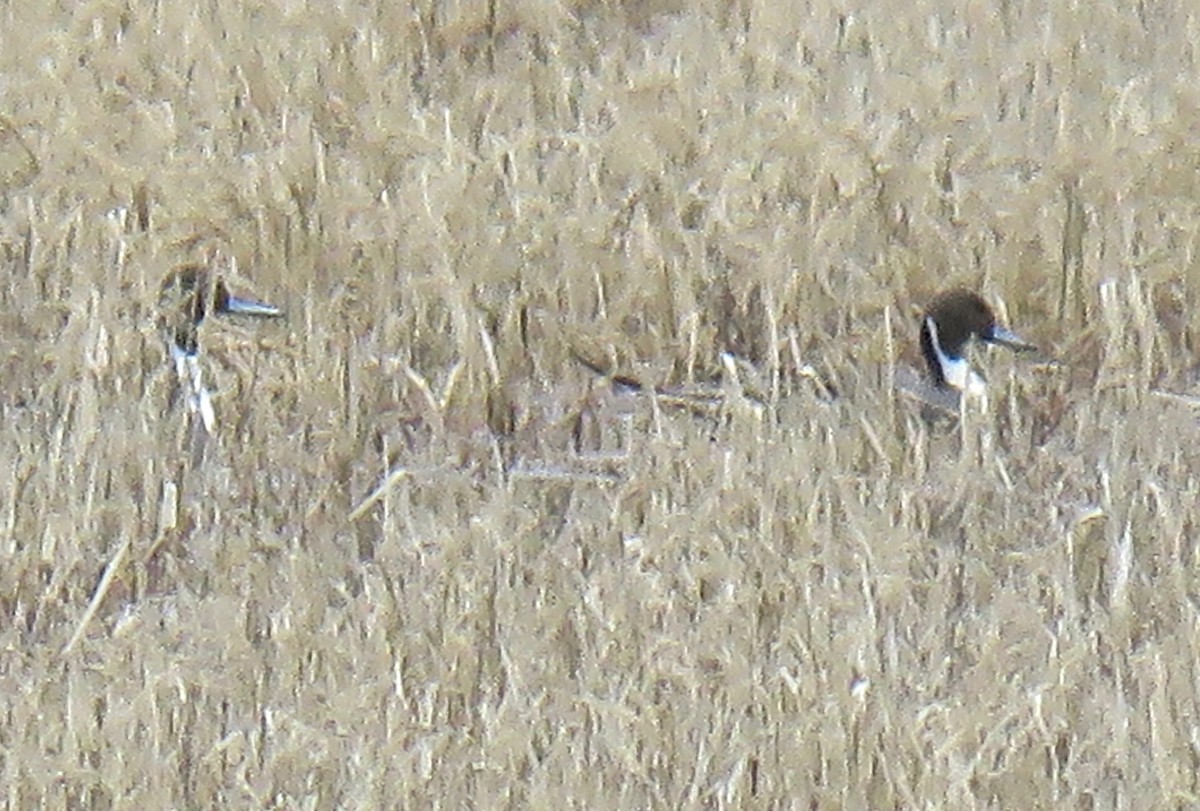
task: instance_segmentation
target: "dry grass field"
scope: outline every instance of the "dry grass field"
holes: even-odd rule
[[[1200,16],[1193,2],[859,2],[490,0],[371,2],[0,3],[0,809],[728,809],[1177,809],[1200,807],[1200,456],[1197,301],[1200,296]],[[938,289],[959,284],[979,289],[1040,354],[976,353],[992,384],[988,411],[932,421],[890,384],[898,367],[916,364],[917,312]],[[159,283],[172,266],[201,260],[223,271],[234,288],[284,306],[287,320],[260,324],[209,319],[201,338],[219,425],[199,455],[159,328]],[[578,361],[646,383],[640,394]]]

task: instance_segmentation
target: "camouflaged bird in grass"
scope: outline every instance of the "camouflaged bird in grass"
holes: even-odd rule
[[[161,286],[159,299],[162,327],[181,387],[186,394],[187,412],[199,415],[205,431],[211,434],[215,427],[215,414],[211,402],[211,393],[204,382],[201,355],[200,330],[208,316],[245,316],[255,318],[279,318],[284,314],[279,308],[259,300],[233,295],[223,277],[201,264],[187,264],[178,267],[167,274]]]

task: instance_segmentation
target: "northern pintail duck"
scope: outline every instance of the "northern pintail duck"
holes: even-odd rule
[[[959,393],[974,397],[981,397],[985,391],[984,379],[971,368],[965,356],[967,348],[974,338],[986,343],[1005,346],[1016,351],[1034,350],[1034,346],[1026,342],[998,322],[990,306],[976,293],[963,289],[952,289],[937,296],[925,312],[920,328],[920,347],[927,366],[931,384],[943,393]]]
[[[187,263],[169,272],[161,285],[160,298],[163,326],[171,357],[181,382],[187,392],[188,412],[198,413],[206,430],[211,433],[215,424],[210,394],[204,383],[200,362],[199,328],[208,315],[243,315],[255,317],[279,317],[284,314],[278,307],[256,300],[232,295],[221,275],[210,272],[206,265]]]

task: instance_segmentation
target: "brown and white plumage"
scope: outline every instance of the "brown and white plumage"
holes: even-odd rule
[[[215,415],[211,401],[211,394],[204,382],[202,365],[200,361],[200,328],[210,314],[217,316],[238,315],[254,317],[280,317],[284,314],[278,307],[256,300],[232,295],[222,277],[201,264],[184,264],[170,271],[161,283],[159,300],[161,325],[180,384],[184,392],[189,413],[198,414],[206,432],[212,433],[215,427]]]

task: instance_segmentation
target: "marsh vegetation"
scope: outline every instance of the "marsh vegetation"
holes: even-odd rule
[[[1199,19],[1190,3],[674,2],[214,3],[0,3],[0,650],[2,808],[1157,808],[1195,805],[1199,770],[1196,326],[1200,177]],[[1042,355],[979,357],[992,386],[988,413],[931,422],[890,386],[897,368],[916,365],[917,312],[940,288],[977,288]],[[201,336],[218,426],[197,464],[158,322],[158,285],[173,266],[214,262],[234,285],[288,311],[279,324],[205,323]]]

